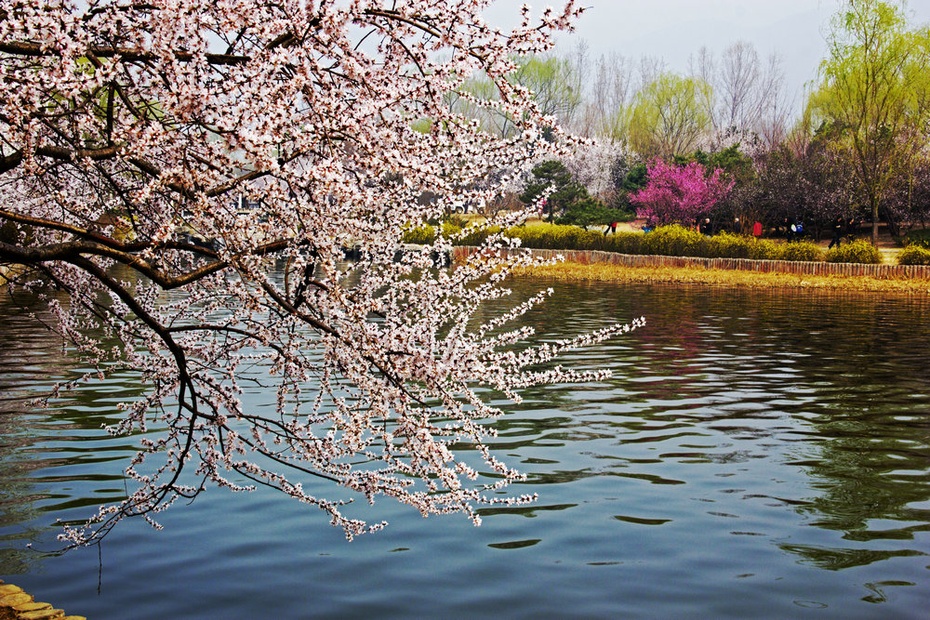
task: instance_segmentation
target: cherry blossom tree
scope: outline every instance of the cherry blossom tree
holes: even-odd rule
[[[728,193],[733,185],[733,181],[724,178],[722,169],[717,168],[708,174],[703,165],[695,160],[681,167],[656,158],[647,168],[648,181],[646,186],[630,196],[630,202],[637,207],[637,215],[659,225],[678,223],[689,224],[698,218],[706,216],[714,205]]]
[[[609,140],[601,139],[579,144],[565,160],[565,165],[574,178],[584,185],[590,194],[597,197],[605,202],[610,202],[616,192],[615,181],[612,173],[618,161],[631,159],[631,156],[621,144]]]
[[[604,376],[601,372],[572,372],[550,363],[559,352],[630,329],[620,325],[567,342],[526,347],[531,329],[507,325],[545,297],[545,292],[503,314],[484,313],[485,304],[509,293],[501,284],[513,266],[532,261],[524,255],[499,251],[514,242],[495,235],[462,266],[436,269],[433,261],[451,248],[448,238],[395,260],[404,230],[463,203],[481,204],[497,196],[484,182],[493,171],[519,169],[556,146],[538,139],[541,128],[553,127],[526,89],[509,80],[514,57],[543,53],[582,10],[571,0],[536,17],[524,6],[520,25],[504,33],[482,19],[489,0],[347,0],[339,3],[319,0],[89,0],[3,0],[0,11],[0,264],[18,266],[7,286],[42,294],[57,317],[55,328],[96,370],[85,378],[129,369],[148,387],[144,398],[121,404],[124,416],[112,433],[139,433],[142,448],[125,473],[136,484],[122,503],[103,507],[84,527],[67,528],[61,537],[69,544],[93,544],[125,517],[140,515],[150,520],[178,499],[196,496],[210,484],[241,491],[264,484],[321,510],[350,537],[382,527],[345,511],[352,500],[391,497],[427,515],[460,512],[479,522],[477,506],[532,500],[499,493],[521,475],[493,456],[487,442],[500,411],[487,403],[488,387],[519,402],[518,388],[534,384]],[[488,134],[445,104],[451,91],[516,120],[519,130],[510,139]],[[241,397],[253,368],[259,368],[269,407],[245,407]],[[482,101],[460,87],[476,73],[495,82],[495,98]],[[342,261],[344,248],[355,247],[360,258],[350,265]],[[428,190],[435,200],[417,200]]]

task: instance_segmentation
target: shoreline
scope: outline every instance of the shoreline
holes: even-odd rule
[[[886,279],[863,275],[819,275],[788,273],[775,271],[764,272],[718,269],[695,266],[630,266],[602,263],[586,263],[566,261],[556,264],[515,270],[515,276],[566,281],[575,281],[653,284],[685,284],[763,289],[789,288],[831,291],[895,292],[930,296],[930,279],[916,278]]]
[[[57,609],[48,603],[35,601],[33,596],[25,592],[18,586],[0,581],[0,620],[86,620],[85,616],[69,615],[61,609]]]

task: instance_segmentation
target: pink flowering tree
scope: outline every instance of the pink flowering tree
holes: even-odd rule
[[[478,523],[477,507],[490,503],[531,501],[498,491],[521,475],[493,456],[486,442],[499,411],[485,401],[488,387],[519,402],[519,387],[605,375],[567,371],[548,363],[561,352],[629,329],[621,325],[554,345],[515,348],[532,330],[506,326],[547,295],[543,293],[503,315],[483,312],[483,304],[508,294],[501,284],[513,266],[531,262],[526,255],[499,251],[513,242],[498,236],[456,268],[435,268],[434,259],[452,250],[448,238],[396,260],[404,230],[463,204],[485,204],[499,194],[485,182],[493,172],[522,169],[551,145],[538,136],[554,123],[535,107],[531,93],[507,79],[516,57],[545,51],[581,10],[572,0],[535,18],[524,7],[518,27],[503,33],[481,17],[491,0],[353,0],[340,3],[305,0],[96,0],[92,2],[4,0],[0,15],[0,266],[11,267],[7,288],[33,291],[57,317],[54,328],[93,369],[83,380],[132,370],[147,389],[144,397],[123,403],[113,433],[140,433],[141,449],[125,473],[133,486],[123,502],[102,507],[84,526],[64,530],[67,544],[93,544],[125,516],[153,517],[177,500],[191,498],[211,484],[241,492],[264,484],[320,510],[349,537],[383,526],[365,521],[349,503],[389,496],[425,514],[463,513]],[[482,132],[475,120],[448,110],[447,95],[453,92],[515,120],[519,130],[506,139]],[[481,99],[461,88],[474,74],[486,75],[496,86],[495,96]],[[246,407],[240,395],[252,384],[260,385],[268,403]],[[358,261],[343,262],[345,247],[356,248]],[[428,190],[436,200],[418,200]]]
[[[733,187],[733,181],[723,177],[723,170],[718,168],[709,173],[700,162],[691,162],[684,166],[668,163],[661,159],[655,159],[648,167],[647,174],[648,180],[647,185],[630,196],[630,201],[637,209],[637,215],[659,225],[677,223],[688,224],[709,214],[714,205],[726,196]]]

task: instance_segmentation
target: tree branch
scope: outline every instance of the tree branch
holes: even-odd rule
[[[93,46],[86,49],[86,54],[101,58],[117,58],[126,62],[151,62],[159,59],[158,55],[136,48],[107,47],[103,46]],[[18,41],[0,41],[0,53],[28,57],[48,57],[61,55],[55,50],[37,43]],[[251,58],[247,56],[227,54],[209,53],[202,55],[210,65],[239,65],[247,63]],[[191,62],[198,56],[193,53],[179,50],[174,52],[175,59],[181,62]]]

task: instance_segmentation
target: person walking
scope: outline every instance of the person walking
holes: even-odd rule
[[[837,217],[834,222],[832,230],[833,232],[832,239],[827,249],[831,249],[835,246],[840,248],[842,239],[845,227],[844,221],[842,217]]]

